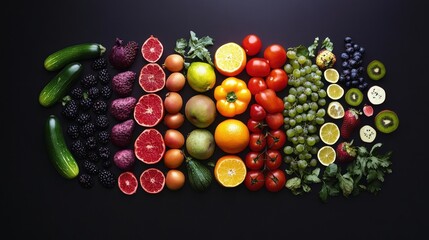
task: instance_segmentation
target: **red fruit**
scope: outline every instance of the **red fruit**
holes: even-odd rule
[[[357,149],[353,146],[352,145],[353,141],[349,142],[342,142],[336,146],[336,156],[337,156],[336,160],[341,163],[349,162],[354,160],[356,158],[357,154]]]
[[[133,97],[126,97],[124,98],[119,98],[115,99],[111,102],[110,109],[110,113],[116,120],[120,121],[124,121],[130,118],[130,116],[133,111],[137,101],[137,99]]]
[[[150,168],[144,171],[143,171],[141,175],[140,176],[140,184],[143,189],[148,193],[152,194],[159,193],[164,188],[165,184],[165,175],[159,170],[155,168]]]
[[[159,162],[162,158],[164,154],[166,149],[164,140],[162,134],[157,130],[153,128],[148,128],[143,131],[137,138],[134,145],[134,151],[137,158],[138,159],[147,164],[154,164]]]
[[[128,96],[132,93],[134,82],[136,77],[136,73],[132,71],[126,71],[116,74],[112,79],[112,89],[118,96],[123,97]]]
[[[138,124],[144,127],[152,127],[158,124],[162,120],[164,113],[163,99],[157,94],[149,93],[151,94],[146,94],[140,97],[140,98],[136,104],[134,110],[134,118]]]
[[[138,186],[138,181],[134,174],[131,172],[127,171],[120,174],[118,178],[118,184],[119,188],[124,194],[129,195],[130,195],[134,194],[137,190]]]
[[[346,139],[350,139],[353,132],[360,124],[360,119],[359,115],[361,114],[358,110],[351,108],[347,110],[346,111],[344,115],[342,125],[340,129],[340,133],[342,138]]]
[[[259,170],[252,170],[247,172],[244,182],[245,186],[251,191],[257,191],[261,189],[265,184],[265,178],[263,172]]]
[[[156,63],[150,63],[145,65],[144,65],[140,72],[139,81],[139,83],[142,88],[145,92],[152,93],[157,92],[164,88],[166,80],[166,75],[164,71],[160,65]]]
[[[374,111],[373,107],[371,105],[367,105],[365,104],[363,108],[363,112],[365,115],[365,116],[369,117],[373,115]]]
[[[163,53],[163,46],[159,39],[151,35],[142,45],[141,51],[143,58],[147,61],[151,63],[157,62],[161,57]]]
[[[123,122],[115,124],[112,128],[110,138],[112,143],[117,146],[120,147],[124,147],[128,145],[131,142],[133,134],[133,129],[134,131],[135,125],[134,120],[130,119]]]
[[[136,42],[132,41],[129,42],[125,45],[123,45],[123,40],[116,38],[116,41],[114,46],[113,46],[109,56],[109,61],[111,65],[115,68],[119,70],[123,70],[130,67],[132,65],[136,58],[138,50],[138,45]]]

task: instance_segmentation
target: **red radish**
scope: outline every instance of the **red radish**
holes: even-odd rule
[[[363,112],[365,116],[369,117],[373,115],[374,111],[373,107],[370,105],[365,104],[363,108]]]
[[[342,125],[340,131],[341,137],[345,139],[350,139],[353,132],[360,124],[360,120],[359,116],[361,113],[357,110],[353,108],[349,108],[345,113],[343,119]]]
[[[356,158],[357,154],[357,150],[353,145],[352,147],[353,141],[349,142],[345,142],[345,141],[337,145],[336,149],[337,161],[341,163],[353,161]]]

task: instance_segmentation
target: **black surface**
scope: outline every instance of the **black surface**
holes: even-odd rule
[[[3,44],[2,53],[3,69],[1,102],[2,106],[2,163],[1,188],[3,229],[14,239],[29,237],[52,239],[144,239],[150,236],[170,239],[174,238],[241,239],[262,237],[266,239],[276,236],[286,239],[293,237],[314,238],[399,239],[410,238],[423,234],[428,226],[424,212],[428,213],[425,172],[427,167],[426,144],[427,128],[423,103],[427,102],[427,78],[425,72],[426,42],[422,35],[427,28],[423,24],[423,6],[415,1],[253,1],[187,1],[125,1],[112,3],[80,1],[64,3],[60,1],[29,2],[13,1],[2,7]],[[48,160],[44,142],[43,126],[49,114],[59,112],[59,106],[47,109],[40,106],[37,101],[39,92],[54,74],[43,70],[43,60],[48,54],[69,45],[85,42],[98,42],[110,48],[116,37],[141,43],[152,34],[161,40],[165,47],[163,58],[173,51],[175,40],[181,37],[187,38],[191,29],[200,37],[208,35],[215,39],[215,46],[211,47],[212,54],[220,44],[231,41],[238,42],[247,34],[256,33],[262,38],[264,46],[277,42],[287,47],[312,44],[314,37],[330,37],[338,55],[343,48],[343,37],[350,36],[367,49],[366,60],[377,58],[385,62],[388,74],[380,83],[387,91],[387,100],[383,107],[395,110],[400,118],[400,129],[389,135],[381,135],[377,140],[384,143],[382,151],[393,150],[393,173],[387,177],[381,192],[376,196],[365,194],[348,199],[341,197],[333,198],[326,204],[321,203],[317,194],[320,186],[315,186],[311,194],[295,197],[286,189],[279,193],[270,193],[264,190],[255,193],[247,191],[244,186],[233,189],[220,188],[215,182],[207,193],[195,193],[187,184],[181,191],[173,192],[166,189],[158,195],[148,195],[140,188],[134,196],[126,196],[117,189],[108,190],[97,184],[92,190],[83,190],[75,180],[65,180],[58,175]],[[141,55],[131,69],[138,72],[144,63]],[[143,92],[136,82],[133,95],[140,96]],[[148,167],[139,162],[135,170],[137,174]],[[191,127],[188,123],[181,129],[185,135]],[[194,92],[185,89],[185,99]],[[165,169],[160,162],[157,167]],[[142,129],[138,127],[135,132],[139,133]]]

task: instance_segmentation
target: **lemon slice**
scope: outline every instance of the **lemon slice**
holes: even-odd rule
[[[317,154],[318,159],[321,164],[325,166],[328,166],[334,162],[336,158],[336,153],[334,148],[330,146],[322,146],[324,147],[320,148]]]
[[[343,106],[340,102],[336,101],[331,101],[333,102],[329,103],[327,110],[328,115],[332,118],[335,119],[339,119],[344,117],[345,111]]]
[[[244,180],[246,176],[247,172],[246,165],[240,157],[236,155],[227,155],[219,158],[215,166],[214,173],[215,178],[219,184],[225,187],[235,187],[241,184]]]
[[[333,100],[337,100],[341,98],[344,94],[344,90],[340,85],[333,83],[331,85],[330,83],[328,87],[327,88],[327,93],[328,97],[332,99]]]
[[[246,54],[244,49],[238,44],[233,42],[229,42],[222,45],[216,50],[214,57],[214,63],[216,68],[219,72],[225,76],[235,76],[242,72],[246,66],[247,60]]]
[[[338,82],[339,78],[339,74],[337,70],[333,68],[329,68],[324,71],[324,77],[326,81],[330,83],[334,83]]]
[[[320,138],[324,143],[328,145],[332,145],[336,143],[340,136],[340,131],[338,126],[334,123],[330,122],[326,122],[320,127],[319,134]]]

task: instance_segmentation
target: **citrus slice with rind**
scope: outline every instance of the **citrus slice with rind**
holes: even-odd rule
[[[332,99],[333,100],[337,100],[341,98],[344,94],[344,89],[339,85],[335,83],[331,83],[333,84],[329,84],[327,88],[327,93],[328,97]]]
[[[319,134],[320,138],[324,143],[328,145],[332,145],[336,143],[338,140],[340,136],[340,130],[336,123],[330,122],[326,122],[320,127]]]
[[[164,113],[164,106],[162,98],[158,94],[151,93],[145,94],[140,97],[134,108],[134,118],[138,124],[144,127],[151,127],[155,126],[163,119]]]
[[[158,61],[161,57],[163,53],[163,46],[159,39],[151,35],[150,37],[146,39],[144,43],[142,44],[141,51],[143,58],[147,61],[153,63]]]
[[[332,118],[335,119],[339,119],[344,117],[345,111],[343,106],[340,102],[336,101],[333,101],[329,103],[327,110],[328,115]]]
[[[144,91],[148,93],[154,93],[159,91],[163,89],[165,85],[166,81],[166,75],[163,69],[159,64],[155,63],[148,63],[142,67],[139,77],[139,84]]]
[[[118,186],[121,191],[122,192],[127,195],[131,195],[135,193],[136,193],[138,186],[138,181],[136,177],[133,172],[129,171],[127,171],[122,173],[121,173],[118,178]]]
[[[246,53],[244,49],[238,44],[233,42],[229,42],[222,45],[216,50],[214,58],[214,63],[216,68],[222,75],[227,76],[235,76],[241,73],[244,69],[246,65],[247,61]]]
[[[246,176],[247,170],[244,162],[239,156],[235,155],[226,155],[218,159],[215,166],[214,173],[215,178],[219,184],[225,187],[235,187],[241,184],[244,180]]]
[[[329,68],[325,70],[323,74],[326,81],[330,83],[337,83],[339,79],[339,75],[338,71],[334,68]]]
[[[334,148],[330,146],[322,146],[318,151],[317,156],[320,163],[325,166],[328,166],[334,162],[336,158],[336,153]]]
[[[142,173],[139,178],[141,187],[147,192],[147,193],[154,194],[158,193],[162,191],[165,185],[165,175],[159,169],[155,168],[149,168],[142,172]]]
[[[149,164],[154,164],[159,162],[162,158],[165,152],[166,147],[163,136],[157,129],[153,128],[147,128],[139,135],[135,141],[134,146],[134,151],[137,158],[144,163]]]

